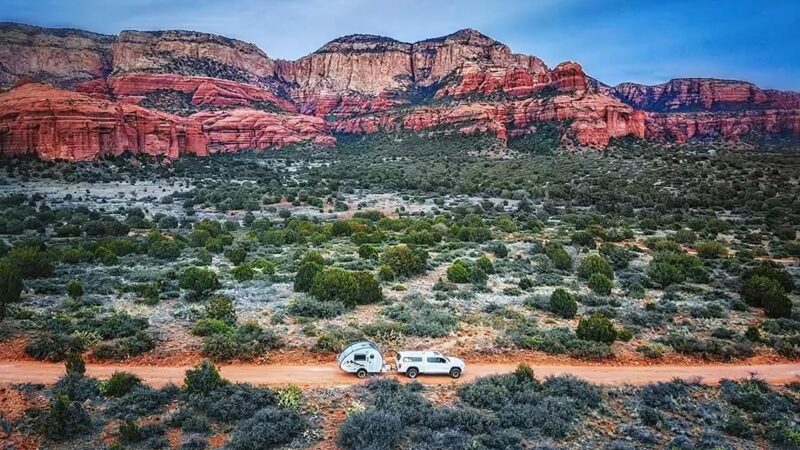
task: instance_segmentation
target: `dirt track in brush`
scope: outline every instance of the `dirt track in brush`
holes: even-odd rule
[[[601,385],[641,385],[679,378],[689,381],[698,381],[712,385],[723,379],[733,379],[757,376],[772,384],[783,384],[800,380],[800,363],[783,363],[779,364],[722,365],[680,366],[676,365],[626,366],[531,365],[538,377],[567,374]],[[304,387],[327,387],[357,384],[363,382],[353,375],[342,372],[335,363],[325,364],[291,365],[236,365],[220,366],[221,375],[232,381],[271,386],[294,384]],[[185,373],[191,366],[131,366],[87,364],[87,375],[99,378],[108,378],[116,371],[124,371],[136,374],[148,384],[158,387],[169,383],[182,384]],[[0,383],[54,383],[64,372],[64,364],[24,361],[14,362],[0,362]],[[484,376],[512,372],[518,364],[502,363],[482,364],[468,364],[461,378],[456,381],[447,376],[421,376],[417,379],[424,384],[447,384],[468,382]],[[376,376],[393,377],[408,380],[405,376],[391,372]]]

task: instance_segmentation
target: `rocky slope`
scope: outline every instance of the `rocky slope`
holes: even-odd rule
[[[116,37],[75,30],[46,29],[16,24],[0,24],[0,87],[12,92],[2,95],[3,126],[0,130],[0,153],[36,153],[45,158],[88,159],[123,151],[144,152],[174,157],[183,152],[204,153],[277,147],[306,142],[329,146],[335,144],[334,133],[358,134],[397,130],[437,133],[490,133],[505,141],[536,131],[543,122],[558,121],[567,127],[565,137],[584,145],[603,147],[614,137],[632,136],[685,142],[696,138],[731,139],[754,133],[783,133],[800,136],[800,94],[765,90],[744,82],[708,79],[678,79],[655,87],[626,83],[611,88],[586,75],[578,63],[566,62],[551,68],[534,56],[515,54],[507,46],[474,30],[463,30],[447,36],[411,43],[370,35],[351,35],[332,41],[313,53],[296,61],[273,60],[254,45],[215,35],[186,31],[125,31]],[[57,88],[26,85],[29,81],[49,83]],[[131,136],[155,136],[142,140]]]

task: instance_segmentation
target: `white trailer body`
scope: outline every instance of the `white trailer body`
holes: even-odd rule
[[[374,343],[367,341],[361,341],[348,345],[337,357],[337,361],[341,369],[350,373],[354,373],[360,378],[364,378],[368,375],[390,370],[389,366],[384,364],[384,359],[379,349]]]

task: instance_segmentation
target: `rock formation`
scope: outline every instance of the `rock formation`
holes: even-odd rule
[[[28,83],[0,96],[0,153],[10,155],[32,154],[47,160],[57,159],[83,161],[130,152],[175,158],[184,153],[192,153],[203,156],[207,154],[206,138],[196,122],[167,114],[155,112],[133,105],[97,99],[78,93],[61,90],[45,84]]]
[[[586,75],[578,62],[564,62],[551,69],[537,57],[513,53],[507,46],[474,30],[462,30],[447,36],[410,43],[373,35],[346,35],[295,61],[273,60],[252,44],[211,34],[183,31],[125,31],[116,37],[75,30],[47,29],[17,24],[0,24],[0,88],[13,90],[1,96],[0,152],[9,154],[36,153],[44,158],[89,159],[126,151],[177,156],[185,151],[200,154],[278,147],[304,142],[327,146],[335,144],[334,134],[404,130],[433,133],[490,133],[505,141],[536,131],[542,122],[557,121],[568,126],[567,137],[585,145],[603,147],[614,137],[630,136],[684,142],[696,139],[737,139],[744,135],[782,133],[800,136],[800,93],[765,90],[746,82],[710,79],[679,79],[655,86],[624,83],[612,88]],[[74,93],[25,82],[45,82]]]

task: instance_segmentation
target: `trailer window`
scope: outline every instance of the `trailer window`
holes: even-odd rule
[[[366,355],[364,354],[358,354],[354,355],[354,361],[366,361]]]

